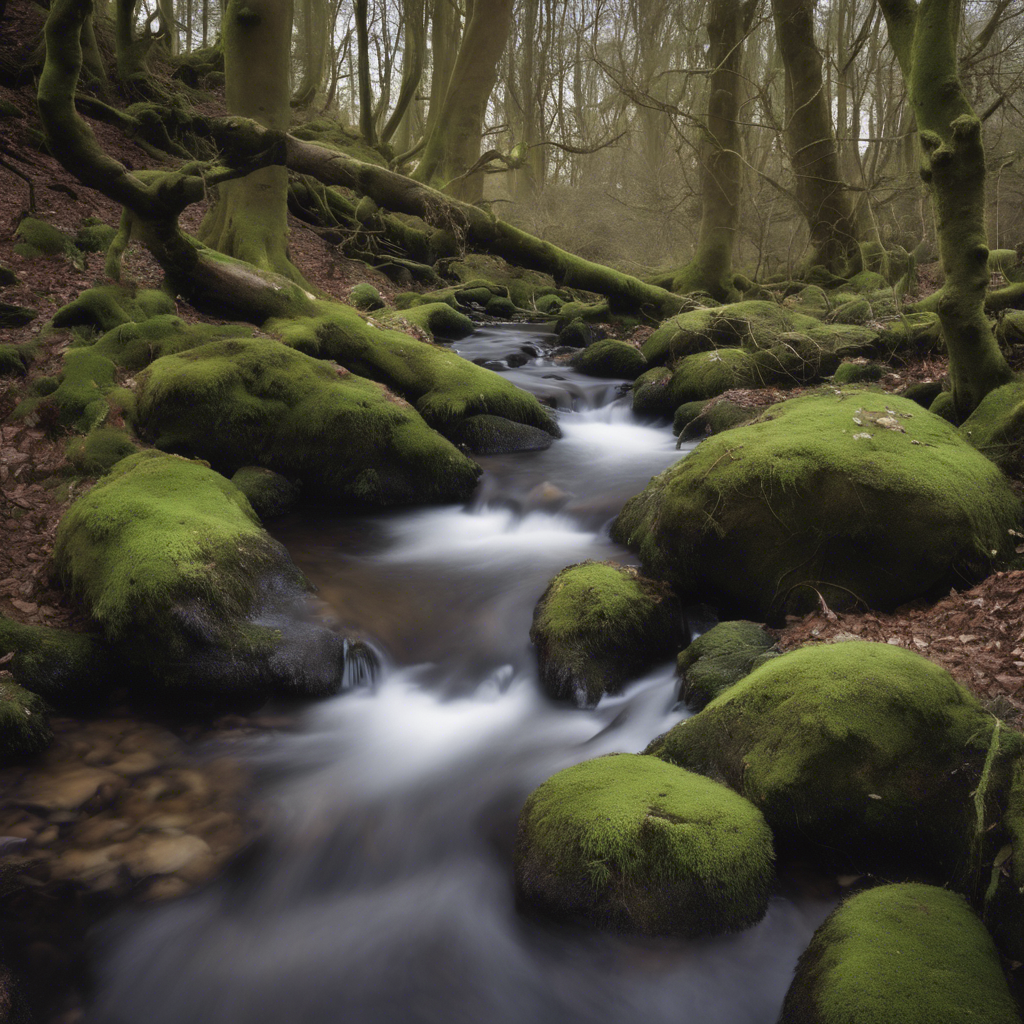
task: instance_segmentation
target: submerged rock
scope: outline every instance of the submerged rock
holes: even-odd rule
[[[705,936],[740,930],[758,922],[765,914],[774,877],[772,836],[761,815],[751,804],[719,784],[643,755],[617,754],[591,760],[555,774],[530,795],[520,815],[515,852],[516,893],[524,903],[558,919],[583,922],[620,931],[654,935]]]
[[[986,1024],[1019,1024],[1021,1019],[1006,982],[998,954],[990,936],[961,896],[927,884],[883,885],[848,898],[817,931],[798,964],[778,1024],[961,1024],[974,1020]]]
[[[179,699],[197,701],[229,695],[258,701],[271,692],[319,697],[336,692],[343,687],[346,639],[303,617],[303,602],[308,585],[281,546],[264,532],[243,494],[226,479],[199,463],[149,450],[121,461],[110,473],[73,504],[58,527],[53,564],[71,593],[80,599],[111,645],[127,660],[125,679],[132,692],[141,697],[174,694]]]
[[[766,659],[777,653],[774,641],[761,624],[742,620],[719,623],[693,641],[678,657],[677,667],[681,682],[680,698],[696,711],[722,694]]]
[[[1001,472],[969,445],[952,426],[906,399],[854,389],[808,395],[771,406],[751,423],[713,437],[650,482],[645,491],[629,500],[613,526],[613,538],[639,552],[646,571],[672,582],[680,596],[713,599],[729,612],[771,622],[819,608],[822,599],[832,608],[869,607],[885,609],[983,577],[1012,555],[1021,506]]]
[[[1012,759],[1024,751],[1024,737],[999,727],[976,699],[944,670],[919,655],[888,644],[854,641],[799,649],[767,661],[697,713],[652,743],[646,751],[678,766],[720,779],[760,808],[780,845],[799,852],[808,847],[841,865],[878,873],[892,866],[929,867],[956,883],[971,886],[978,812],[974,797],[984,776],[980,799],[985,821],[996,821],[1008,788]]]
[[[548,694],[557,699],[570,700],[582,707],[595,705],[605,693],[617,693],[623,685],[673,655],[683,643],[681,607],[667,585],[641,576],[635,569],[614,564],[589,561],[565,568],[552,580],[536,606],[530,636],[537,649],[541,681]]]

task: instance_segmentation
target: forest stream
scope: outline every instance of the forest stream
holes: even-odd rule
[[[544,357],[556,338],[537,325],[486,326],[454,346],[469,359],[529,361],[505,372],[511,380],[557,408],[563,437],[546,451],[480,458],[485,472],[471,505],[408,510],[347,519],[305,512],[278,523],[275,533],[339,619],[371,637],[382,654],[377,679],[306,710],[299,730],[263,738],[248,749],[269,811],[265,834],[221,877],[189,897],[159,907],[131,910],[103,925],[97,938],[97,989],[86,1019],[92,1024],[326,1024],[342,1020],[362,1024],[592,1024],[774,1024],[799,955],[836,900],[807,890],[778,892],[761,924],[738,935],[699,941],[641,939],[551,925],[516,910],[511,867],[517,815],[527,794],[555,771],[604,753],[638,750],[688,713],[677,704],[674,665],[669,663],[588,711],[557,706],[541,693],[528,633],[534,606],[550,578],[564,566],[588,559],[636,560],[608,539],[608,524],[627,498],[680,456],[669,428],[637,421],[618,383],[585,377]]]

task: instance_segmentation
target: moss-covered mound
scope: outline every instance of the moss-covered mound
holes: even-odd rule
[[[437,336],[448,341],[464,337],[473,332],[475,325],[467,316],[443,302],[418,304],[395,313],[388,313],[377,318],[383,322],[388,323],[397,320],[404,320],[420,328],[428,334],[432,339]]]
[[[73,259],[80,255],[71,238],[59,229],[38,218],[26,217],[20,223],[15,232],[15,252],[27,258],[35,258],[59,256],[66,256]]]
[[[695,595],[721,603],[731,612],[770,622],[819,607],[820,597],[831,607],[867,606],[885,609],[984,575],[1014,552],[1010,530],[1017,527],[1021,506],[1000,471],[962,439],[953,427],[905,399],[854,389],[810,394],[769,407],[756,421],[711,438],[649,483],[645,491],[629,500],[613,527],[613,537],[638,551],[648,571],[673,583],[681,596]]]
[[[297,608],[307,585],[283,548],[263,531],[244,496],[228,480],[198,462],[146,450],[125,459],[71,506],[58,528],[53,557],[56,568],[69,592],[76,596],[127,664],[126,677],[135,693],[144,697],[172,691],[181,699],[198,700],[230,694],[259,699],[272,691],[321,695],[336,692],[343,684],[345,642],[341,637],[300,620]]]
[[[98,476],[107,472],[122,459],[136,452],[138,447],[126,431],[118,428],[101,426],[94,429],[84,437],[76,437],[68,444],[67,455],[72,465],[81,473],[91,476]]]
[[[750,421],[759,414],[760,409],[743,406],[725,399],[708,403],[685,403],[677,409],[673,422],[673,430],[683,441],[696,440],[734,428]]]
[[[279,334],[286,344],[315,357],[334,360],[353,373],[382,383],[411,403],[430,425],[440,429],[476,414],[494,414],[559,435],[553,416],[532,396],[494,372],[476,365],[448,349],[420,341],[400,332],[376,329],[366,323],[356,311],[326,303],[321,316],[270,321],[263,328]]]
[[[74,241],[76,248],[83,252],[105,252],[117,234],[117,229],[97,218],[86,218],[77,231]]]
[[[634,569],[610,563],[586,562],[563,569],[551,582],[536,607],[530,637],[537,648],[541,682],[554,698],[574,701],[579,706],[592,706],[606,693],[614,693],[659,662],[673,656],[682,642],[681,608],[667,585],[643,577]]]
[[[25,376],[35,354],[34,346],[27,345],[1,344],[0,349],[0,376]]]
[[[246,497],[261,520],[265,520],[282,516],[292,510],[298,498],[299,488],[280,474],[258,466],[244,466],[232,475],[231,481]]]
[[[737,931],[763,918],[773,880],[772,836],[756,808],[719,784],[642,755],[618,754],[591,760],[555,774],[530,795],[520,815],[515,854],[516,891],[524,903],[554,917],[629,932],[693,937]]]
[[[144,321],[155,316],[174,314],[176,308],[173,298],[158,290],[136,290],[116,285],[110,285],[88,289],[72,302],[58,310],[53,319],[54,326],[62,328],[77,326],[89,326],[106,333],[121,324]]]
[[[14,658],[7,666],[19,686],[45,699],[49,704],[61,709],[96,711],[97,702],[115,683],[115,667],[105,644],[98,637],[39,626],[20,624],[0,615],[0,656],[14,653]]]
[[[1019,1024],[1021,1019],[1009,990],[992,938],[961,896],[936,887],[919,884],[882,885],[847,899],[819,928],[799,962],[778,1024],[953,1024]]]
[[[555,439],[551,434],[538,428],[515,422],[502,417],[483,414],[466,418],[448,430],[447,435],[452,442],[465,448],[475,455],[505,454],[516,452],[545,450],[553,444]]]
[[[853,641],[799,649],[764,663],[691,718],[656,740],[646,751],[672,763],[722,780],[761,808],[779,843],[798,851],[810,845],[838,863],[878,872],[892,866],[930,867],[956,883],[973,885],[975,838],[997,819],[1008,789],[1012,760],[1024,747],[1024,737],[999,727],[974,698],[941,668],[914,653],[887,644]]]
[[[40,752],[52,741],[52,734],[47,717],[47,707],[41,698],[17,685],[8,678],[0,676],[0,765],[16,762]]]
[[[850,384],[874,382],[880,380],[886,372],[886,368],[878,364],[870,363],[844,362],[836,370],[833,377],[836,384]]]
[[[748,674],[759,664],[771,656],[775,648],[774,640],[760,624],[743,619],[718,623],[691,643],[678,657],[677,667],[681,682],[679,697],[695,709],[702,708]]]
[[[1016,380],[989,393],[961,426],[960,433],[966,440],[1007,473],[1017,477],[1024,475],[1024,381]]]
[[[349,294],[349,302],[357,309],[370,312],[384,308],[385,305],[378,290],[373,285],[364,282],[355,286]]]
[[[673,375],[669,367],[655,366],[641,374],[634,382],[632,393],[632,408],[634,413],[643,416],[671,416],[676,408],[671,390]]]
[[[141,435],[165,450],[201,457],[229,476],[243,466],[258,465],[302,482],[306,492],[334,502],[391,505],[465,500],[473,492],[480,469],[422,421],[415,411],[378,384],[268,339],[234,339],[210,344],[159,359],[140,374],[136,425]]]
[[[212,325],[208,324],[191,324],[173,315],[157,315],[140,323],[127,322],[107,332],[90,347],[92,351],[109,359],[118,366],[130,370],[142,369],[160,357],[180,353],[217,340],[254,337],[252,326],[239,324]]]
[[[572,358],[571,365],[581,372],[590,376],[634,380],[647,368],[646,360],[638,348],[611,338],[597,341]]]

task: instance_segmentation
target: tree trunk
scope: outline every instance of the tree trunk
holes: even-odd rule
[[[286,131],[290,112],[290,40],[292,24],[292,0],[229,0],[222,28],[225,62],[227,109],[232,113],[253,119],[268,129]],[[287,168],[277,166],[263,168],[243,178],[220,186],[217,201],[202,222],[199,239],[212,248],[264,270],[270,270],[302,283],[302,276],[289,260],[287,250]]]
[[[394,110],[380,133],[380,141],[384,143],[390,142],[403,122],[407,123],[407,115],[414,100],[421,81],[425,56],[425,39],[424,0],[405,0],[403,10],[404,39],[403,54],[402,82]]]
[[[457,55],[461,36],[461,28],[457,13],[451,0],[433,0],[431,19],[431,84],[427,115],[426,130],[428,134],[432,131],[440,116]]]
[[[328,47],[330,36],[326,0],[303,0],[302,9],[302,47],[304,56],[303,69],[303,77],[291,103],[292,107],[308,107],[314,104],[324,85]]]
[[[480,171],[466,177],[466,172],[479,160],[486,108],[497,78],[498,64],[510,33],[513,0],[490,0],[475,5],[469,18],[441,110],[430,131],[424,153],[414,176],[418,180],[444,187],[457,197],[469,202],[478,202],[483,196],[483,175]]]
[[[956,414],[961,419],[969,415],[987,393],[1012,379],[1012,373],[1001,352],[985,312],[985,295],[990,280],[985,222],[985,157],[981,135],[981,124],[971,108],[958,77],[956,38],[960,9],[959,0],[882,0],[881,4],[893,46],[905,79],[916,120],[923,159],[921,174],[930,191],[937,227],[941,265],[946,279],[936,305],[949,358],[949,373]]]
[[[354,0],[354,12],[357,41],[357,70],[360,112],[360,131],[368,145],[372,146],[376,145],[376,135],[373,99],[370,76],[369,57],[368,9],[367,0]]]
[[[856,259],[858,242],[853,215],[845,184],[841,179],[837,149],[828,102],[822,79],[822,57],[814,41],[813,0],[772,0],[776,34],[786,74],[787,118],[786,136],[796,183],[796,196],[809,228],[814,253],[811,260],[836,274],[844,274],[851,259]]]
[[[732,259],[738,226],[741,183],[740,134],[738,120],[742,81],[739,76],[743,44],[756,8],[756,0],[713,0],[708,27],[709,48],[708,61],[713,69],[710,80],[706,132],[701,147],[701,193],[703,209],[696,253],[690,263],[680,271],[673,281],[673,290],[677,292],[705,291],[721,302],[736,298],[733,282]]]

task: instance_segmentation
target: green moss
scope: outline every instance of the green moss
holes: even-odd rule
[[[836,384],[851,384],[873,382],[880,380],[887,372],[887,368],[878,364],[847,362],[840,365],[836,370],[833,378]]]
[[[668,367],[655,366],[641,374],[635,381],[632,392],[632,410],[638,415],[671,416],[675,407],[671,390],[672,372]]]
[[[746,675],[775,648],[774,641],[761,624],[744,620],[735,620],[716,624],[710,630],[693,641],[678,657],[677,668],[681,680],[680,697],[695,709],[701,708],[727,690]]]
[[[948,391],[943,391],[937,395],[929,407],[929,411],[932,415],[937,416],[945,420],[951,424],[956,426],[958,418],[952,393]]]
[[[869,270],[864,270],[848,279],[843,290],[865,293],[875,291],[888,287],[888,282],[882,274]]]
[[[858,894],[843,902],[816,932],[806,952],[802,955],[780,1017],[780,1024],[847,1022],[907,1024],[956,1024],[972,1020],[988,1024],[1019,1024],[1020,1017],[1004,976],[997,951],[984,927],[959,894],[923,884],[882,885]]]
[[[1024,310],[1017,310],[1012,309],[1002,312],[996,326],[996,336],[1003,348],[1024,344]]]
[[[685,357],[677,364],[666,396],[673,409],[684,403],[709,400],[731,389],[740,388],[761,387],[764,383],[753,354],[738,348],[726,348]]]
[[[553,916],[623,931],[693,937],[740,930],[760,920],[765,914],[773,878],[772,836],[755,808],[720,785],[641,755],[619,754],[591,760],[555,774],[530,795],[521,813],[515,853],[516,887],[521,900]]]
[[[14,653],[15,657],[8,665],[17,685],[41,697],[57,708],[95,713],[103,697],[113,686],[116,680],[114,666],[106,646],[97,638],[86,634],[18,623],[0,616],[0,655]]]
[[[487,303],[485,308],[488,315],[497,318],[510,319],[514,317],[518,314],[519,310],[516,305],[511,299],[499,296],[493,296]]]
[[[18,241],[14,248],[18,254],[30,258],[61,256],[68,256],[73,258],[79,255],[71,238],[58,229],[44,221],[33,217],[27,217],[21,221],[15,232],[15,237]]]
[[[117,229],[96,218],[87,218],[78,230],[75,237],[74,244],[81,252],[106,252],[117,233]]]
[[[468,317],[444,303],[430,303],[408,308],[399,313],[387,314],[378,318],[382,323],[390,323],[404,320],[419,327],[433,337],[438,334],[441,338],[453,340],[467,336],[475,330],[475,325]]]
[[[571,365],[582,373],[590,376],[634,380],[646,369],[646,361],[639,349],[624,342],[613,339],[603,339],[592,344],[573,357]]]
[[[1021,507],[1000,471],[962,440],[953,427],[908,400],[852,388],[836,394],[830,390],[770,406],[755,422],[708,439],[628,502],[613,527],[613,537],[639,551],[646,570],[673,583],[682,596],[722,602],[731,613],[769,621],[819,608],[819,594],[833,609],[864,605],[884,609],[982,577],[1014,553],[1010,530],[1016,527]]]
[[[960,433],[966,440],[1007,473],[1018,478],[1024,475],[1024,381],[1016,380],[989,393],[976,409],[960,427]]]
[[[200,457],[228,475],[253,464],[302,481],[308,492],[334,502],[385,505],[464,500],[474,490],[479,468],[428,426],[405,402],[388,393],[384,387],[268,339],[233,339],[209,344],[158,360],[138,376],[137,430],[163,449]]]
[[[244,466],[232,475],[231,482],[246,496],[257,515],[263,520],[280,517],[293,509],[298,497],[298,488],[283,476],[268,469],[255,466]]]
[[[559,332],[558,345],[584,349],[593,342],[594,338],[591,328],[579,317],[566,324]]]
[[[709,403],[705,401],[685,402],[676,409],[673,418],[673,433],[678,436],[682,434],[691,423],[698,419]]]
[[[865,298],[857,298],[838,305],[831,314],[830,318],[833,322],[858,325],[866,323],[873,315],[871,304]]]
[[[917,382],[906,387],[902,393],[902,397],[912,400],[927,410],[943,390],[942,381],[934,381]]]
[[[0,329],[14,329],[26,326],[38,317],[38,312],[34,309],[4,302],[0,302]]]
[[[995,249],[989,251],[988,264],[990,273],[1001,273],[1008,283],[1019,283],[1024,281],[1024,264],[1015,249]]]
[[[27,372],[35,353],[35,347],[27,345],[1,344],[0,349],[0,376],[24,376]]]
[[[47,717],[46,705],[40,698],[7,679],[0,677],[0,764],[8,764],[20,761],[39,753],[47,747],[52,740],[52,734]]]
[[[366,323],[355,311],[329,303],[322,303],[320,316],[269,321],[263,329],[279,334],[286,344],[314,357],[332,359],[353,373],[378,381],[410,402],[430,425],[442,430],[469,416],[486,413],[534,426],[558,436],[558,429],[551,414],[533,397],[496,373],[478,366],[448,349],[422,342],[400,332],[377,329]]]
[[[364,162],[386,167],[388,162],[386,157],[378,150],[369,146],[359,134],[352,131],[339,121],[327,116],[321,116],[310,120],[291,130],[291,134],[300,139],[344,153]]]
[[[378,290],[372,285],[368,283],[362,283],[355,286],[349,294],[349,303],[361,311],[372,311],[383,309],[385,305]]]
[[[615,564],[589,561],[565,568],[552,580],[536,606],[530,637],[537,649],[542,684],[552,697],[574,701],[579,706],[593,706],[605,693],[619,692],[623,685],[674,654],[682,643],[681,610],[670,589],[662,583],[644,578],[634,569]]]
[[[557,295],[549,294],[540,297],[536,299],[535,304],[537,310],[542,313],[552,315],[559,315],[564,303]]]
[[[176,316],[158,315],[139,323],[125,323],[108,332],[92,346],[92,351],[106,357],[119,366],[129,370],[142,369],[158,358],[183,352],[219,340],[252,337],[254,332],[250,325],[233,324],[217,325],[187,323]]]
[[[742,406],[731,401],[722,399],[708,403],[686,403],[677,409],[673,424],[673,431],[684,441],[699,439],[728,430],[748,422],[757,416],[761,410]],[[695,415],[694,408],[699,407]]]
[[[124,430],[112,427],[96,427],[84,438],[76,438],[69,447],[68,452],[69,461],[81,472],[90,476],[101,476],[107,472],[122,459],[136,452],[138,448],[128,433]]]
[[[80,326],[90,326],[101,332],[107,332],[122,324],[131,323],[140,323],[152,317],[174,313],[176,308],[173,298],[158,290],[136,290],[116,285],[109,285],[87,289],[77,299],[58,310],[53,319],[54,326],[61,328]]]
[[[19,279],[15,273],[7,267],[1,264],[0,265],[0,287],[6,287],[18,283]]]
[[[71,348],[65,354],[59,385],[46,400],[55,404],[59,411],[60,423],[83,432],[88,432],[106,418],[110,407],[104,395],[113,387],[116,372],[116,368],[110,360],[88,348]]]
[[[978,820],[974,800],[997,722],[946,671],[914,653],[889,644],[854,641],[802,648],[767,661],[706,706],[704,710],[655,741],[647,751],[677,765],[723,781],[760,808],[780,845],[796,853],[810,848],[834,864],[879,873],[890,869],[933,870],[946,880],[973,890],[975,884],[974,839]],[[980,830],[996,819],[1007,789],[1012,761],[1024,748],[1024,737],[1004,729],[997,732],[998,755],[983,797],[987,805]]]

